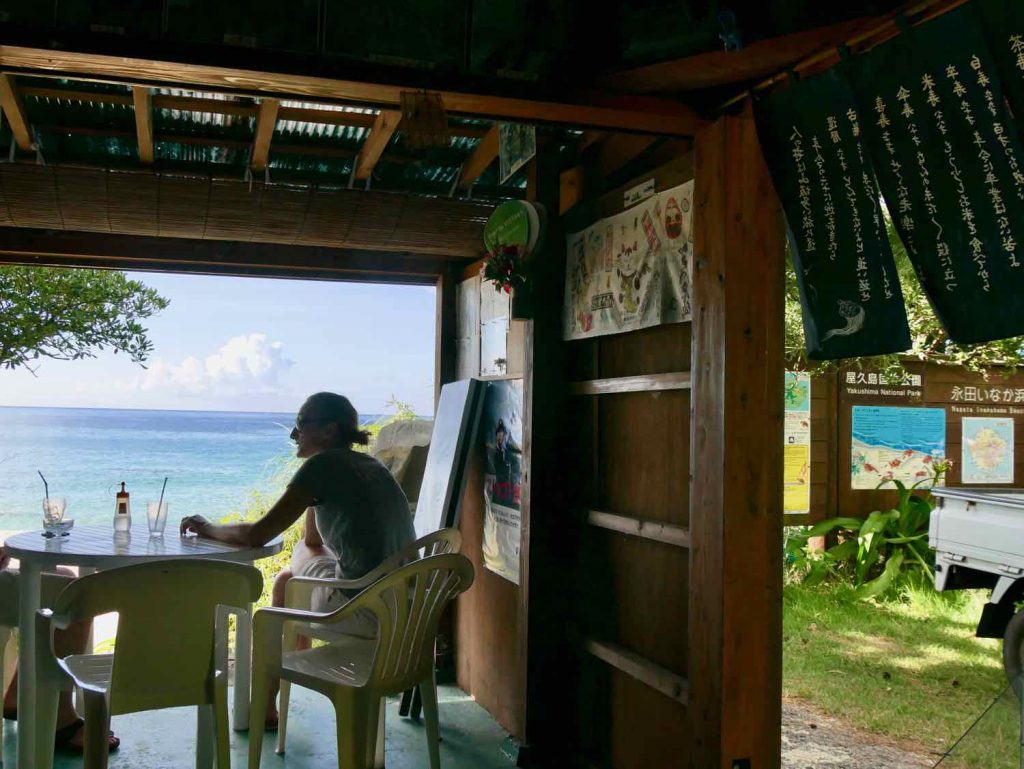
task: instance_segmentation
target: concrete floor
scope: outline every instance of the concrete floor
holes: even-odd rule
[[[195,708],[183,708],[118,716],[113,719],[112,727],[122,740],[121,749],[110,757],[109,769],[183,769],[194,765],[195,731]],[[484,710],[456,687],[439,687],[442,742],[441,757],[443,769],[509,769],[513,764],[500,750],[507,734]],[[276,734],[265,734],[262,769],[335,769],[337,765],[334,713],[327,699],[316,693],[293,686],[286,756],[274,754]],[[425,769],[428,765],[423,723],[398,717],[398,700],[387,703],[386,769]],[[246,733],[232,732],[232,767],[247,767],[248,741]],[[16,727],[9,722],[5,724],[4,767],[15,767]],[[57,756],[54,769],[76,769],[82,766],[82,758],[65,755]]]

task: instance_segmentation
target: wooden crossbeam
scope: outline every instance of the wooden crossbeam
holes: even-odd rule
[[[354,103],[389,109],[400,108],[402,93],[423,84],[370,82],[332,77],[264,71],[257,68],[258,61],[254,60],[252,69],[219,66],[211,63],[98,54],[64,49],[1,45],[0,50],[0,70],[37,73],[118,83],[230,91],[244,95]],[[656,98],[638,99],[634,96],[609,93],[580,93],[544,99],[466,91],[439,90],[447,114],[536,123],[559,124],[591,128],[645,132],[665,135],[690,136],[708,123],[690,107],[675,100]],[[166,54],[170,58],[179,55],[169,49]]]
[[[660,692],[666,696],[684,705],[688,703],[690,686],[687,679],[619,645],[594,639],[586,639],[583,648],[592,655],[633,678]]]
[[[459,189],[468,189],[476,180],[497,158],[499,150],[499,129],[496,122],[482,138],[462,167],[458,184]]]
[[[374,168],[401,122],[402,116],[401,111],[382,110],[376,117],[372,127],[361,148],[356,161],[355,174],[356,179],[364,180],[370,177]]]
[[[24,151],[33,151],[35,147],[32,138],[32,132],[21,96],[18,91],[12,76],[3,73],[0,77],[0,106],[10,125],[16,142],[19,148]]]
[[[277,120],[279,105],[279,100],[271,98],[265,98],[260,103],[257,118],[250,165],[253,171],[264,171],[268,165],[270,146]]]
[[[152,165],[154,158],[154,149],[152,115],[152,95],[149,88],[136,86],[133,90],[133,96],[139,159],[142,165]]]

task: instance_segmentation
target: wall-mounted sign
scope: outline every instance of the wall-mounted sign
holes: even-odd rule
[[[661,324],[687,321],[691,318],[692,200],[694,185],[692,181],[660,193],[619,214],[599,221],[582,231],[569,235],[563,325],[563,339],[575,339],[625,332]]]
[[[784,439],[783,456],[784,478],[783,510],[788,514],[805,513],[810,511],[811,465],[811,379],[807,373],[786,372],[784,386]]]
[[[623,195],[623,207],[628,208],[656,195],[656,180],[652,178],[625,191]]]
[[[497,250],[501,246],[524,246],[528,254],[536,248],[540,232],[540,217],[537,209],[530,201],[504,201],[495,208],[484,227],[484,244],[488,252]]]
[[[795,83],[755,102],[759,137],[777,191],[785,211],[799,290],[808,356],[813,359],[831,359],[892,353],[910,349],[911,341],[900,286],[879,203],[874,176],[861,141],[861,118],[850,89],[834,71]]]
[[[961,482],[965,484],[1012,484],[1014,480],[1014,418],[965,417],[961,420],[962,428],[962,449]]]
[[[499,160],[500,182],[504,183],[532,158],[536,155],[536,136],[535,127],[530,125],[511,123],[499,123]]]
[[[907,485],[930,479],[933,475],[933,462],[945,458],[946,434],[946,411],[941,408],[894,407],[886,406],[858,406],[852,406],[851,489],[876,489],[883,482],[898,480]]]
[[[839,380],[843,395],[847,397],[869,399],[917,400],[923,398],[923,382],[921,374],[903,372],[896,374],[866,370],[849,370],[842,372]]]
[[[851,61],[845,67],[861,107],[861,124],[888,209],[938,317],[954,342],[981,342],[1024,334],[1024,156],[1004,104],[1001,81],[973,6],[967,5],[907,31]]]

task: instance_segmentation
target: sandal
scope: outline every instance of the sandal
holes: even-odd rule
[[[84,752],[84,745],[75,745],[72,741],[84,726],[84,719],[77,718],[67,725],[56,730],[54,737],[54,745],[56,750],[82,755]],[[108,735],[108,742],[109,752],[113,753],[119,748],[120,740],[111,730]]]

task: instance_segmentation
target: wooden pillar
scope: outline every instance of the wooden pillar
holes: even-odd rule
[[[778,769],[780,762],[781,696],[781,574],[784,236],[779,206],[762,157],[753,122],[749,117],[724,117],[698,134],[695,146],[695,180],[691,434],[691,530],[692,538],[688,674],[691,685],[691,713],[694,749],[688,764],[695,769]]]
[[[435,356],[435,408],[439,400],[442,386],[455,380],[457,373],[456,348],[456,294],[458,278],[454,268],[448,268],[438,277],[436,285]]]

